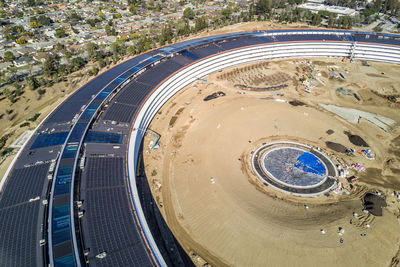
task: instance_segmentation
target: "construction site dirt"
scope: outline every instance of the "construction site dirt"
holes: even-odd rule
[[[398,191],[400,187],[399,173],[400,167],[400,129],[393,123],[388,132],[369,121],[362,118],[353,123],[322,107],[326,104],[374,113],[399,123],[398,113],[400,106],[375,94],[372,90],[383,92],[386,87],[400,91],[400,66],[371,62],[343,62],[339,59],[318,59],[263,62],[230,68],[207,76],[193,83],[178,93],[165,104],[151,122],[150,128],[160,133],[159,148],[155,151],[149,144],[155,137],[146,134],[143,145],[143,162],[154,198],[171,231],[197,267],[207,263],[213,266],[388,266],[399,259],[400,233]],[[302,143],[323,151],[342,170],[337,178],[337,186],[328,193],[309,198],[299,197],[282,192],[261,183],[252,168],[250,159],[255,150],[263,144],[276,141],[286,141]],[[376,216],[364,210],[363,199],[367,193],[380,194],[388,205],[382,208],[382,216]],[[233,85],[240,84],[250,87],[265,87],[283,84],[288,86],[274,91],[251,91]],[[219,91],[225,92],[225,96],[216,98],[211,101],[202,101],[205,97]],[[340,87],[357,94],[360,101],[351,96],[343,95],[335,90]],[[345,78],[328,78],[332,68],[338,73],[345,73]],[[346,149],[351,149],[355,153],[347,154]]]

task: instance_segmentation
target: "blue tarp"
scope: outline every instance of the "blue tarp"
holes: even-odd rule
[[[314,155],[313,154],[308,152],[304,152],[303,154],[298,157],[296,162],[293,166],[302,170],[302,171],[317,174],[317,175],[322,176],[326,173],[326,169],[322,162]]]

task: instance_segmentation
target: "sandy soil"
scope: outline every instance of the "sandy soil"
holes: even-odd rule
[[[274,62],[235,67],[206,77],[206,81],[197,81],[179,93],[164,106],[149,127],[161,134],[160,148],[154,151],[147,146],[155,137],[146,136],[144,158],[146,170],[156,200],[169,226],[196,264],[200,266],[206,262],[216,266],[385,266],[396,262],[398,256],[400,227],[398,219],[400,206],[391,192],[400,188],[396,173],[400,166],[400,156],[397,150],[400,146],[399,129],[387,133],[369,122],[363,121],[355,125],[319,108],[317,103],[332,103],[373,112],[398,120],[399,106],[370,91],[388,87],[398,91],[400,66],[369,62],[369,68],[359,62],[351,63],[322,59],[312,61],[314,68],[313,73],[320,72],[319,81],[309,94],[304,91],[305,86],[298,81],[305,72],[310,71],[308,62]],[[261,185],[251,170],[248,160],[250,152],[263,142],[270,139],[295,140],[322,147],[334,160],[351,163],[359,162],[368,169],[363,172],[349,171],[360,178],[352,190],[344,190],[338,195],[333,194],[310,199],[292,197]],[[361,150],[350,142],[344,131],[359,135],[368,142],[376,157],[372,162],[359,155],[351,157],[326,148],[326,140]],[[384,209],[382,218],[363,213],[360,198],[364,192],[380,190],[386,195],[388,207]],[[285,88],[272,91],[255,91],[233,86],[237,84],[256,87],[266,87],[278,84],[287,84]],[[342,87],[358,94],[362,100],[358,101],[352,96],[343,96],[335,92],[337,87]],[[329,69],[333,65],[338,66],[337,72],[346,73],[346,79],[328,77]],[[203,98],[217,91],[225,92],[225,96],[205,102]],[[277,98],[287,101],[298,100],[307,105],[297,106],[272,100]],[[342,236],[338,235],[338,227],[343,227],[346,231]],[[281,79],[280,73],[287,73],[291,79]],[[359,219],[353,218],[353,212],[360,214]],[[259,82],[258,76],[269,82]],[[320,229],[327,231],[325,235],[321,234]],[[306,203],[310,209],[303,208]]]

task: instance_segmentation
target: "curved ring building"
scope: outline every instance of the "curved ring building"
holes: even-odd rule
[[[346,57],[350,59],[369,60],[400,64],[400,35],[350,31],[296,29],[236,33],[206,37],[175,44],[154,50],[128,60],[100,75],[79,89],[54,110],[40,125],[27,143],[21,148],[0,184],[0,266],[79,266],[83,265],[102,266],[152,266],[189,265],[190,261],[169,231],[153,200],[140,167],[140,156],[142,139],[150,122],[161,106],[177,92],[192,82],[213,72],[236,65],[263,60],[322,57]]]

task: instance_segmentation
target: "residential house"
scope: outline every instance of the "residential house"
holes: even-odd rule
[[[28,66],[26,65],[33,64],[35,61],[31,58],[22,56],[22,57],[19,58],[13,61],[14,66],[19,67]]]

